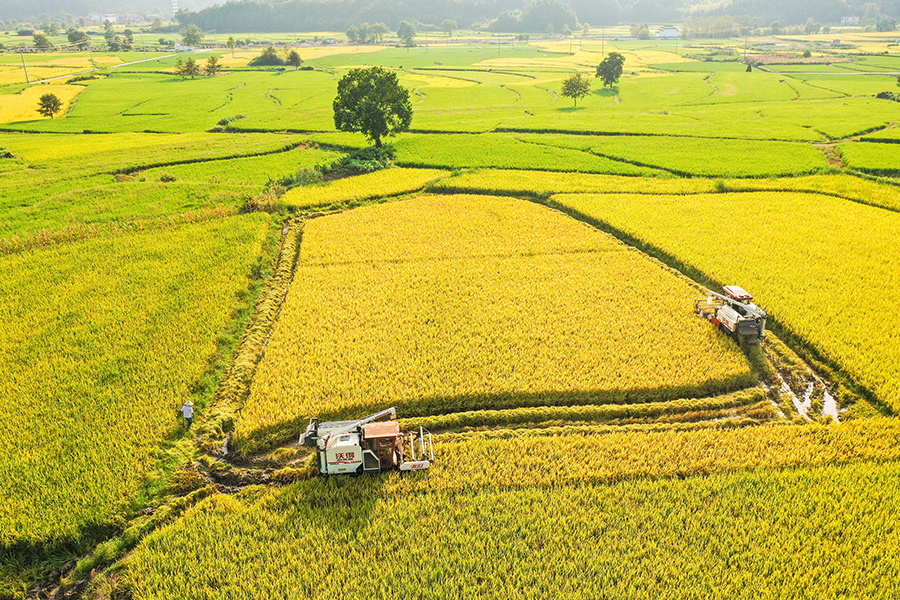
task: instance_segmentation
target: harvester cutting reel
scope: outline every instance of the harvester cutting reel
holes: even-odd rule
[[[396,417],[396,408],[393,407],[359,420],[319,423],[317,418],[312,418],[300,440],[301,444],[316,449],[319,472],[324,475],[374,473],[393,470],[408,471],[428,469],[434,461],[431,433],[421,427],[417,431],[401,432]],[[374,422],[385,417],[390,417],[390,421]]]
[[[722,287],[724,294],[720,294],[710,291],[707,297],[693,301],[695,312],[705,317],[715,326],[737,341],[741,340],[750,345],[756,345],[764,338],[767,313],[762,309],[752,303],[753,297],[740,287],[732,285]]]

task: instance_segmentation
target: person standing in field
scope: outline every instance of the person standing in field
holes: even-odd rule
[[[186,424],[186,429],[190,429],[192,423],[192,419],[194,411],[193,406],[193,402],[188,399],[181,409],[181,412]]]

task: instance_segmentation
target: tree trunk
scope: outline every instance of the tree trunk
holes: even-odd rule
[[[382,143],[380,137],[381,136],[375,136],[374,140],[375,142],[375,147],[378,148],[382,148]]]

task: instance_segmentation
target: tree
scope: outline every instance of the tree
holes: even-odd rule
[[[452,36],[453,31],[458,28],[458,23],[454,20],[446,19],[441,22],[441,28],[448,36]]]
[[[208,76],[215,76],[217,72],[221,71],[221,66],[219,62],[218,57],[214,56],[209,56],[203,68],[204,73]]]
[[[612,88],[618,81],[623,71],[623,67],[625,59],[623,55],[617,52],[611,52],[597,67],[596,77],[601,78],[605,87]]]
[[[378,148],[382,147],[382,137],[390,136],[409,129],[412,118],[412,108],[409,98],[409,91],[398,84],[397,74],[377,66],[366,69],[362,68],[351,69],[338,83],[337,95],[333,103],[335,128],[341,131],[364,133]]]
[[[286,60],[287,64],[288,64],[296,69],[304,62],[296,50],[291,50],[288,55]]]
[[[195,59],[189,57],[186,61],[179,55],[176,60],[175,72],[183,78],[189,76],[192,78],[200,74],[201,70]]]
[[[383,39],[386,34],[390,33],[390,29],[385,23],[377,22],[371,26],[370,30],[375,39],[374,41],[378,43],[382,43]]]
[[[194,47],[199,46],[203,38],[205,37],[202,31],[195,24],[191,24],[181,30],[180,33],[184,45]]]
[[[646,40],[650,39],[649,26],[645,23],[640,24],[631,24],[630,29],[631,36],[642,40]]]
[[[41,33],[34,33],[33,35],[34,45],[40,48],[51,48],[53,45],[45,34]]]
[[[357,27],[354,25],[348,29],[346,33],[348,40],[355,43],[359,43],[359,32]]]
[[[52,119],[54,115],[60,111],[62,107],[62,104],[59,98],[53,93],[46,93],[39,98],[38,107],[38,111],[41,115],[50,117]]]
[[[820,23],[816,22],[810,17],[807,21],[804,27],[804,32],[808,35],[815,34],[819,31],[821,27]]]
[[[879,32],[886,32],[893,31],[897,28],[896,22],[894,19],[886,15],[882,15],[879,19],[876,24],[876,30]]]
[[[414,25],[407,21],[401,21],[397,31],[397,37],[403,40],[406,46],[413,46],[413,38],[417,32]]]
[[[200,75],[201,71],[200,67],[194,58],[188,58],[183,67],[184,71],[184,76],[189,76],[193,79],[195,76]]]
[[[231,35],[226,42],[226,46],[231,50],[232,56],[234,59],[234,49],[236,45],[236,40]]]
[[[588,23],[584,23],[582,27],[582,35],[586,37],[590,34],[590,24]]]
[[[584,77],[581,73],[576,71],[562,82],[562,96],[573,98],[575,102],[575,107],[577,107],[577,99],[585,96],[590,92],[591,83],[589,77]]]
[[[74,28],[71,28],[66,31],[67,38],[70,44],[75,44],[86,41],[89,39],[85,33]]]
[[[104,36],[107,43],[113,42],[115,38],[115,32],[112,23],[108,20],[103,21],[104,29]]]

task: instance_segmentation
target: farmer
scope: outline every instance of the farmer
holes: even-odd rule
[[[193,403],[191,400],[187,400],[181,410],[182,415],[186,423],[186,429],[190,429],[192,423],[192,419],[194,411],[193,407]]]

